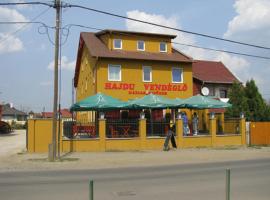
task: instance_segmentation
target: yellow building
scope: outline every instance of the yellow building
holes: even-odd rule
[[[74,81],[74,85],[76,89],[76,102],[99,92],[125,101],[143,96],[150,93],[161,95],[168,98],[187,98],[193,95],[192,59],[173,48],[171,42],[176,36],[159,34],[133,32],[113,30],[106,30],[95,33],[81,33],[80,38],[77,59]],[[164,139],[167,135],[168,131],[171,127],[171,123],[164,112],[159,112],[162,110],[153,110],[151,120],[148,116],[142,117],[132,111],[121,111],[121,118],[119,110],[117,117],[97,118],[94,112],[80,112],[76,113],[77,118],[76,123],[72,121],[68,122],[62,122],[61,127],[61,134],[58,139],[59,143],[59,147],[62,152],[75,151],[117,151],[132,150],[163,149]],[[234,134],[229,134],[217,135],[217,127],[216,118],[212,117],[206,120],[207,126],[207,133],[196,135],[189,135],[183,134],[183,120],[179,118],[175,120],[174,127],[175,125],[176,143],[178,148],[195,147],[210,147],[230,145],[245,145],[245,122],[244,117],[230,124]],[[32,119],[28,121],[28,146],[27,148],[29,152],[44,152],[48,150],[48,144],[51,143],[51,136],[47,130],[51,130],[52,120],[40,120]],[[188,112],[189,120],[191,112]],[[153,123],[152,117],[156,118]]]
[[[151,93],[165,96],[169,98],[186,98],[192,96],[193,92],[192,73],[192,59],[172,47],[171,40],[175,38],[175,35],[168,35],[148,33],[111,30],[105,30],[95,33],[81,33],[78,51],[76,67],[74,81],[74,85],[76,89],[76,101],[79,101],[98,92],[106,94],[125,101],[131,99],[144,96],[146,94]]]

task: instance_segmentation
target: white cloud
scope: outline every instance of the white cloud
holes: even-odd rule
[[[269,41],[270,33],[270,0],[237,0],[234,5],[235,10],[237,14],[228,24],[228,29],[224,35],[225,38],[233,38],[233,39],[257,44],[270,45],[270,39]]]
[[[13,36],[13,32],[22,27],[24,25],[18,24],[14,24],[12,25],[0,25],[0,54],[15,52],[23,50],[23,43],[19,38],[14,35]],[[27,19],[15,9],[11,9],[3,7],[0,7],[0,21],[27,21]]]
[[[22,41],[18,38],[11,35],[8,36],[5,34],[0,33],[0,54],[8,53],[23,50],[23,45]]]
[[[151,25],[141,23],[133,21],[127,20],[126,21],[126,26],[128,30],[132,31],[145,32],[167,34],[177,35],[176,41],[179,42],[193,44],[194,40],[192,36],[173,30],[168,29]],[[141,20],[158,24],[162,24],[162,25],[171,27],[180,28],[178,20],[179,21],[178,17],[174,16],[171,16],[167,18],[166,17],[162,15],[150,14],[140,11],[136,10],[131,11],[127,12],[127,16],[130,18],[135,18]]]
[[[61,66],[62,70],[74,70],[75,68],[76,61],[75,60],[73,61],[69,61],[67,57],[66,56],[62,56],[61,61]],[[54,70],[54,61],[51,61],[48,66],[48,69],[53,70]]]
[[[4,7],[0,7],[0,20],[2,21],[6,21],[10,22],[15,21],[28,21],[26,17],[25,17],[17,11],[17,10]],[[0,32],[5,33],[10,33],[8,32],[13,31],[23,26],[24,25],[18,24],[13,24],[11,25],[1,25],[0,28]]]

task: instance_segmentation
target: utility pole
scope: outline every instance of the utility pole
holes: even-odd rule
[[[59,55],[59,36],[60,22],[60,18],[61,0],[55,0],[54,7],[56,10],[56,21],[55,40],[55,53],[54,72],[54,92],[53,111],[53,117],[52,136],[52,156],[49,152],[49,160],[51,161],[55,161],[56,157],[56,137],[57,115],[58,97],[58,73]]]

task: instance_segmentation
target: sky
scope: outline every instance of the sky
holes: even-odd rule
[[[66,0],[65,3],[84,6],[155,23],[190,31],[216,36],[221,38],[270,47],[270,0],[192,0],[188,1],[184,0],[116,0],[112,1],[96,0],[87,1],[77,0]],[[52,111],[53,101],[54,29],[45,27],[40,24],[25,25],[19,24],[12,25],[0,24],[0,102],[11,103],[17,108],[26,111],[32,110],[36,112]],[[266,50],[233,44],[148,25],[76,8],[64,8],[62,12],[62,26],[70,24],[77,24],[100,29],[113,29],[174,34],[178,36],[173,42],[182,43],[225,50],[270,57],[270,50]],[[174,44],[174,47],[195,59],[222,61],[244,84],[247,80],[254,79],[263,97],[268,101],[270,97],[270,60],[259,59],[219,52],[215,52]],[[97,30],[71,26],[69,29],[63,29],[61,36],[62,41],[61,48],[61,107],[70,108],[72,101],[72,80],[74,73],[80,32],[93,32]],[[55,9],[40,5],[29,5],[25,6],[0,6],[0,22],[11,21],[35,21],[41,22],[51,27],[55,26]],[[0,0],[0,3],[15,2],[32,2],[24,0]],[[48,3],[52,1],[41,1]]]

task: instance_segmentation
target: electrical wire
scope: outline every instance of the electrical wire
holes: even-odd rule
[[[137,19],[113,13],[87,7],[74,4],[69,4],[64,6],[69,7],[71,7],[83,9],[91,11],[96,12],[103,14],[112,16],[124,19],[137,22],[155,26],[164,28],[177,31],[198,36],[205,37],[217,40],[233,43],[251,47],[263,49],[270,50],[270,47],[261,46],[253,44],[246,43],[233,40],[226,39],[218,37],[200,33],[196,32],[189,31],[182,29],[167,26],[155,23]]]
[[[211,51],[222,52],[230,54],[239,55],[248,57],[257,58],[263,59],[270,60],[270,57],[268,57],[257,55],[250,54],[237,52],[233,51],[224,50],[220,49],[216,49],[212,48],[204,47],[188,44],[181,43],[172,41],[171,43],[184,46],[188,46],[189,47],[201,49]],[[101,31],[105,29],[103,29],[89,26],[87,26],[79,24],[68,24],[64,26],[63,29],[67,30],[66,38],[67,37],[68,37],[70,30],[71,27],[77,27],[86,28],[88,29]],[[120,33],[118,34],[130,36],[133,34],[125,33]]]
[[[7,39],[21,31],[26,28],[29,24],[34,23],[35,23],[34,21],[43,15],[47,12],[48,12],[48,10],[52,7],[48,7],[50,8],[47,8],[39,14],[31,19],[30,22],[31,23],[23,23],[25,24],[13,32],[9,33],[8,34],[7,36],[0,40],[0,44],[7,40]]]
[[[41,2],[14,2],[12,3],[0,3],[0,6],[10,6],[25,5],[42,5],[52,7],[54,7],[54,4],[47,3]]]
[[[256,55],[249,54],[237,52],[225,50],[211,48],[198,46],[194,45],[181,43],[175,42],[171,42],[171,43],[179,45],[186,46],[194,48],[202,49],[211,51],[222,52],[231,54],[244,56],[249,57],[264,59],[270,60],[270,57],[268,57]]]

